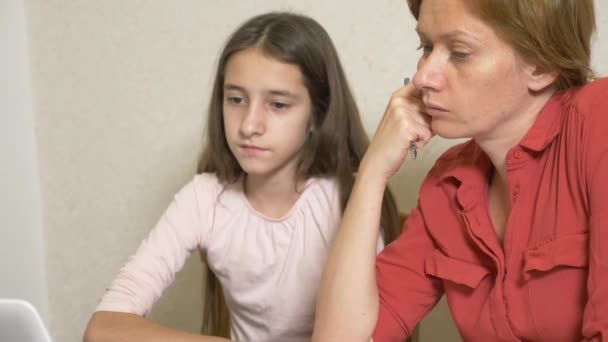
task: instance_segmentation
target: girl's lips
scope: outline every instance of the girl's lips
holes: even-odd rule
[[[260,153],[264,151],[266,151],[266,149],[253,145],[242,145],[240,146],[243,151],[248,154],[255,154]]]

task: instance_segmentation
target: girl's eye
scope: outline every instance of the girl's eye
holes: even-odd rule
[[[231,96],[227,98],[227,102],[233,104],[240,104],[244,103],[244,99],[241,97]]]
[[[289,107],[289,104],[280,102],[272,102],[271,105],[274,109],[285,109]]]

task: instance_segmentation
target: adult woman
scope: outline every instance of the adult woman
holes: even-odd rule
[[[315,340],[368,341],[373,334],[373,341],[401,341],[445,293],[461,335],[465,340],[490,341],[542,340],[546,341],[601,340],[608,338],[608,289],[602,285],[608,271],[608,249],[603,245],[608,227],[608,201],[604,200],[608,189],[608,143],[603,132],[608,125],[608,81],[600,80],[587,84],[590,74],[590,43],[594,28],[593,0],[468,1],[410,0],[408,6],[417,19],[422,53],[412,84],[395,91],[362,164],[322,281],[315,330]],[[381,196],[387,182],[404,161],[411,140],[421,147],[435,134],[449,138],[473,138],[447,151],[430,171],[420,191],[418,204],[405,224],[404,233],[375,260],[374,249]]]

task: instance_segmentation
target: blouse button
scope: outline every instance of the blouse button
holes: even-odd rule
[[[523,156],[523,152],[520,150],[516,150],[514,153],[514,157],[517,159],[519,159]]]
[[[519,185],[516,185],[513,189],[512,191],[513,195],[517,196],[520,192],[521,190]]]

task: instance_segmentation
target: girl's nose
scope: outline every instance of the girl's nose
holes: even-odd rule
[[[266,114],[262,106],[254,104],[252,104],[248,109],[243,118],[240,129],[241,133],[246,137],[249,137],[255,135],[260,135],[265,132],[266,124]]]

